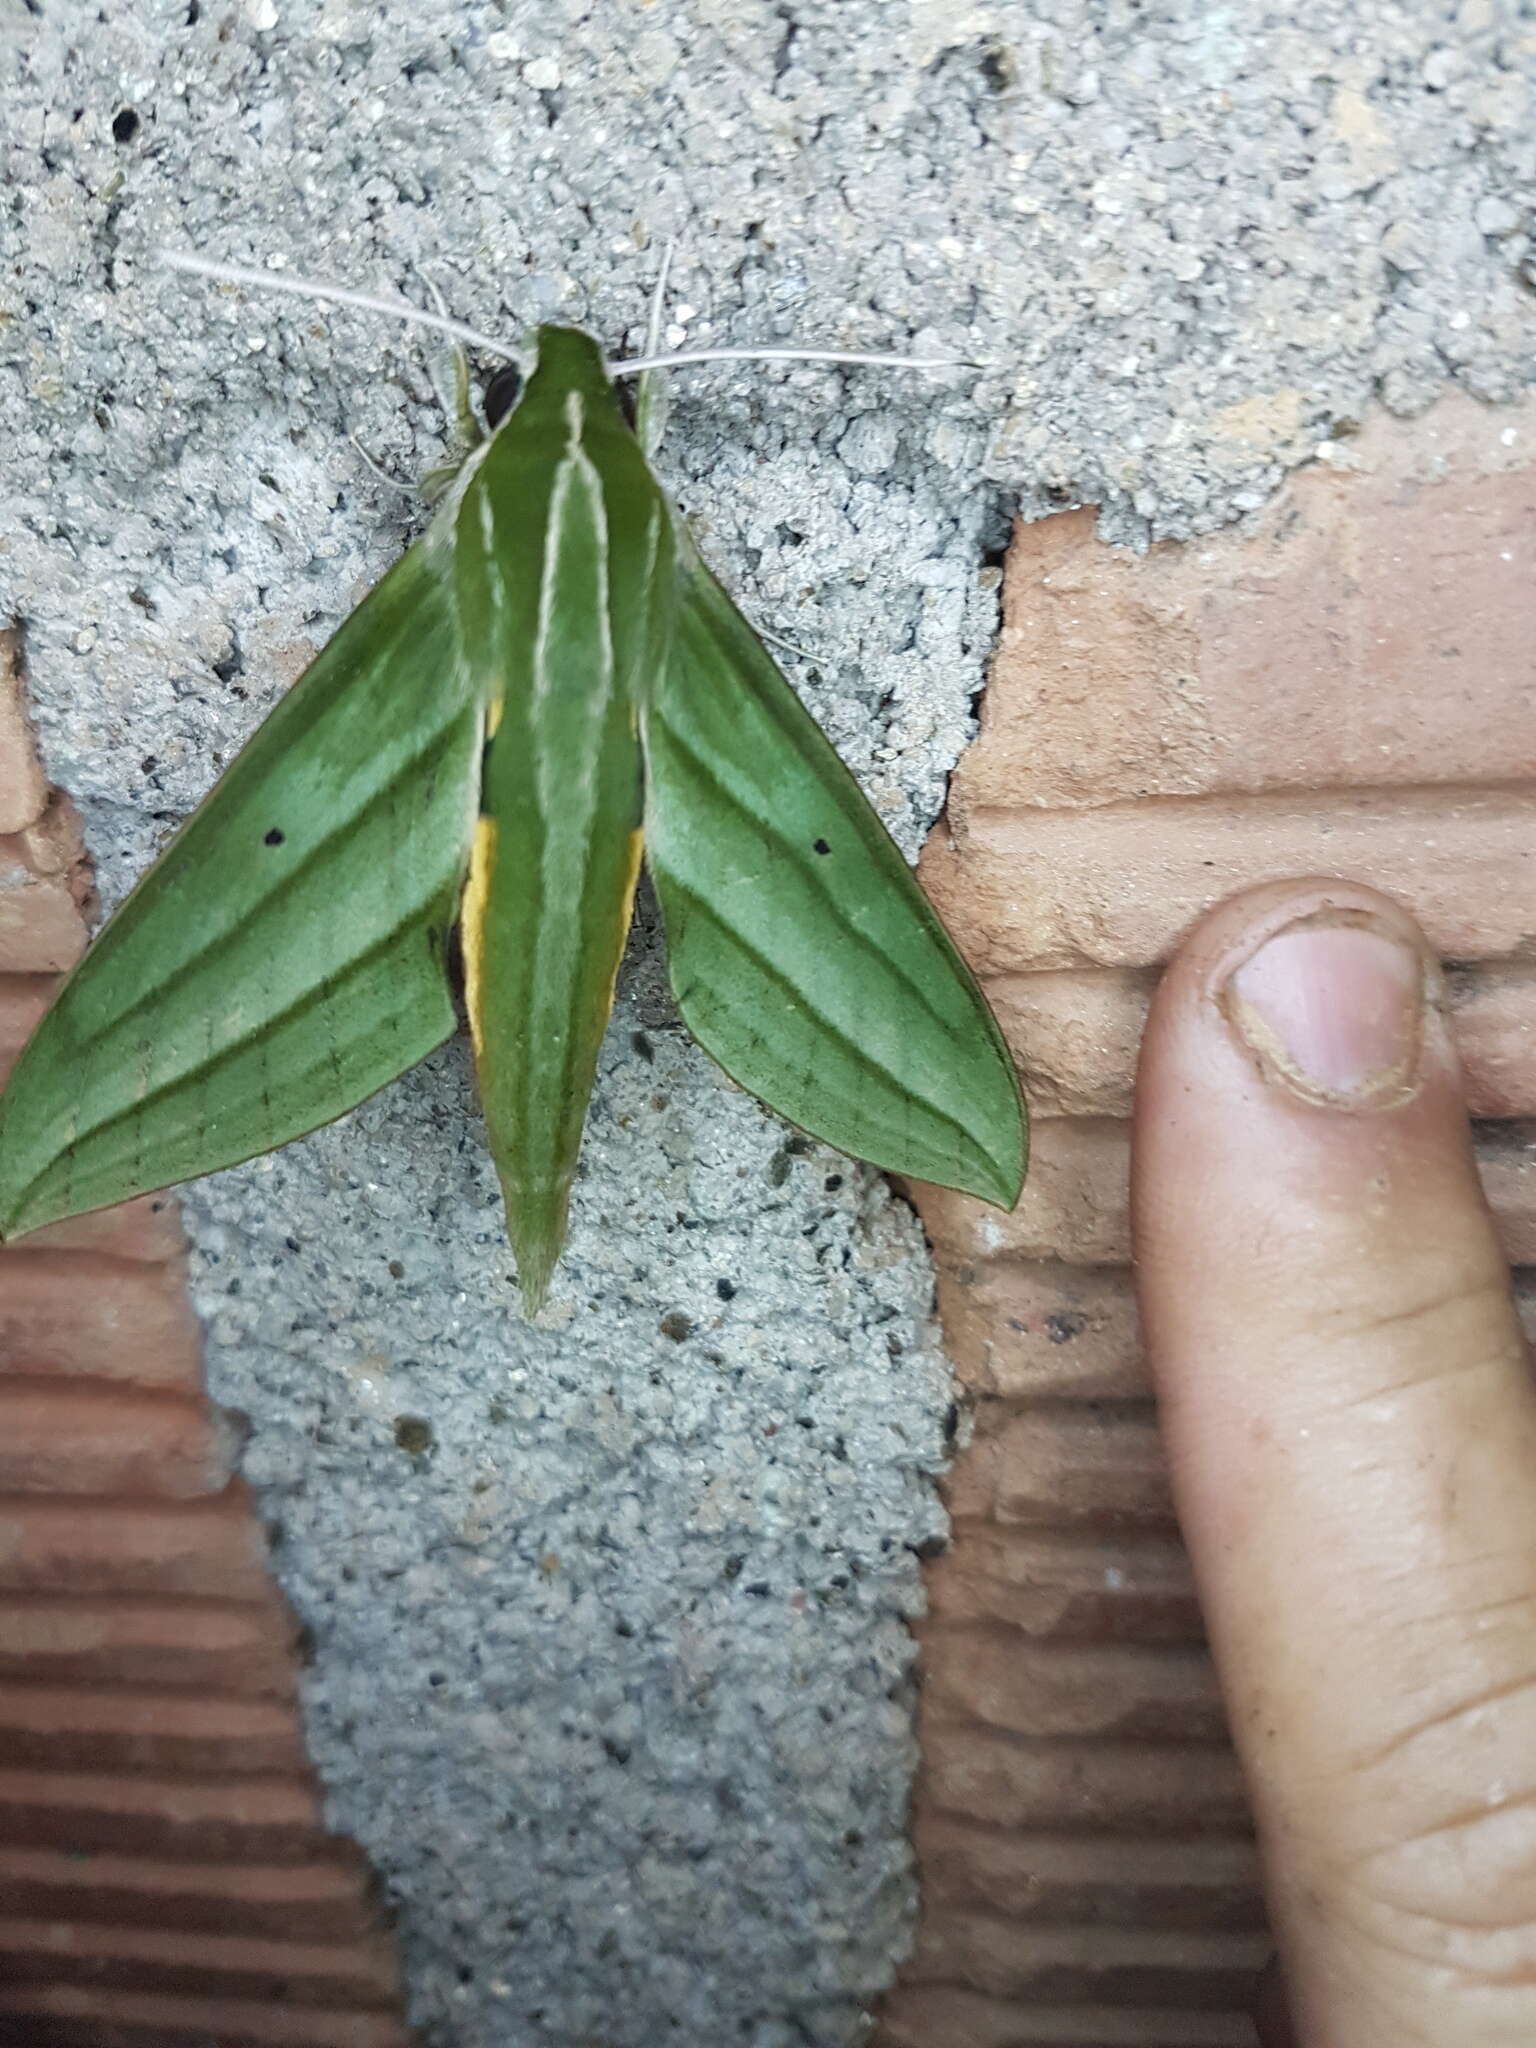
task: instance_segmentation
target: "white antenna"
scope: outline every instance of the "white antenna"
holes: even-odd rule
[[[609,376],[619,378],[661,369],[722,361],[780,361],[798,363],[848,364],[919,370],[974,368],[981,366],[953,358],[912,357],[875,352],[800,349],[786,346],[751,346],[679,351],[607,364]]]
[[[367,293],[325,282],[210,260],[182,251],[163,248],[156,252],[161,264],[181,272],[260,290],[283,292],[313,300],[326,301],[377,313],[442,332],[464,343],[510,361],[520,361],[520,352],[502,342],[443,315],[425,311],[399,296]]]
[[[259,290],[275,291],[370,311],[447,334],[461,342],[515,363],[523,360],[520,350],[440,314],[429,313],[399,296],[368,293],[325,282],[210,260],[185,252],[162,248],[157,253],[162,264],[181,272]],[[913,357],[874,352],[799,349],[781,346],[687,350],[651,355],[605,364],[611,378],[635,377],[654,370],[723,361],[773,361],[857,365],[916,370],[975,368],[980,366],[949,358]]]

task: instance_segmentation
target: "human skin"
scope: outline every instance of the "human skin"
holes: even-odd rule
[[[1361,885],[1304,881],[1264,886],[1224,904],[1198,927],[1169,967],[1147,1023],[1136,1093],[1133,1198],[1139,1297],[1181,1519],[1256,1816],[1285,1983],[1268,1987],[1259,2037],[1281,2048],[1511,2048],[1536,2042],[1536,1385],[1471,1152],[1460,1073],[1443,1014],[1439,967],[1402,908]]]

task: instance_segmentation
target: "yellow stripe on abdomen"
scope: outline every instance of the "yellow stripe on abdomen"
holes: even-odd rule
[[[622,964],[625,940],[631,923],[643,849],[643,830],[637,826],[628,837],[628,872],[623,891],[619,923],[619,943],[616,954],[613,974],[610,981],[606,1015],[611,1014],[619,969]]]
[[[497,841],[496,819],[482,813],[476,822],[468,871],[462,895],[460,930],[465,979],[465,996],[472,1041],[477,1057],[483,1048],[483,1005],[486,920]]]

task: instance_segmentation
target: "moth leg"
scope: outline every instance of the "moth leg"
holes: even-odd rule
[[[486,437],[485,428],[473,404],[469,363],[464,347],[454,343],[449,352],[451,387],[446,395],[434,380],[434,388],[449,422],[453,443],[463,455],[469,455]]]
[[[466,352],[460,344],[454,343],[449,351],[451,382],[446,392],[429,369],[429,377],[449,427],[451,445],[455,447],[461,460],[476,448],[485,437],[485,429],[472,403],[470,371]],[[422,272],[422,281],[439,315],[446,319],[450,317],[448,305],[440,288],[429,274]]]
[[[365,465],[377,481],[390,490],[404,495],[415,496],[417,491],[411,486],[400,482],[388,474],[355,433],[348,436],[349,441]]]
[[[445,391],[429,367],[428,377],[448,425],[448,447],[445,460],[428,468],[420,477],[419,490],[429,505],[435,504],[453,484],[465,460],[485,438],[485,430],[473,407],[468,360],[463,348],[454,343],[449,353],[452,380],[450,389]]]
[[[348,438],[375,479],[390,489],[435,504],[454,481],[465,459],[485,438],[485,430],[472,405],[468,359],[463,348],[455,342],[450,351],[452,382],[445,390],[428,363],[427,378],[447,424],[447,460],[429,467],[413,487],[391,478],[355,434]],[[438,311],[445,318],[449,317],[445,299],[434,281],[423,273],[422,280]]]
[[[817,657],[805,648],[768,629],[759,622],[753,622],[752,629],[757,637],[768,645],[775,646],[813,667],[818,666]]]

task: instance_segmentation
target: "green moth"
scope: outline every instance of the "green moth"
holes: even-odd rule
[[[451,936],[456,926],[477,1080],[527,1311],[536,1311],[560,1252],[581,1134],[643,858],[662,910],[673,995],[687,1028],[733,1079],[803,1130],[877,1166],[1013,1206],[1025,1171],[1025,1118],[1013,1066],[981,993],[852,777],[707,566],[656,479],[593,339],[570,327],[542,327],[530,379],[458,473],[424,533],[337,631],[100,933],[24,1050],[0,1104],[0,1239],[242,1161],[335,1119],[422,1059],[457,1028]]]

